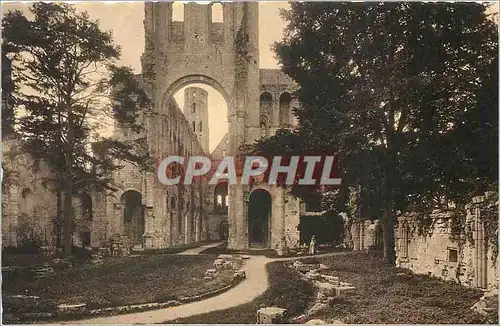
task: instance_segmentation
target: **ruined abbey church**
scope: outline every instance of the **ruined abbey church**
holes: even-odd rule
[[[219,160],[228,155],[238,155],[240,146],[274,134],[278,128],[295,126],[296,121],[291,111],[298,105],[291,95],[295,89],[294,82],[279,70],[259,68],[258,3],[219,3],[207,5],[189,3],[177,10],[172,3],[145,3],[145,49],[141,58],[142,72],[137,78],[154,103],[153,108],[142,108],[142,122],[146,129],[149,148],[152,156],[159,159],[171,155],[189,156],[196,155],[211,155],[213,160]],[[223,181],[212,187],[206,180],[190,185],[166,186],[158,183],[156,173],[143,173],[133,166],[125,164],[124,168],[114,174],[114,186],[118,191],[106,193],[92,193],[75,200],[75,225],[73,238],[75,246],[106,247],[111,239],[123,238],[132,246],[153,249],[163,248],[205,240],[227,238],[230,249],[246,249],[252,247],[276,249],[284,238],[289,246],[298,245],[301,202],[288,195],[284,189],[256,182],[250,186],[228,185]],[[10,178],[16,179],[4,188],[2,202],[2,219],[3,247],[18,246],[25,238],[36,237],[45,245],[54,245],[56,241],[53,224],[57,202],[56,195],[44,186],[42,180],[50,173],[42,161],[34,172],[27,156],[22,153],[15,153],[15,140],[3,142],[4,152],[3,164],[16,171]],[[209,154],[208,92],[191,84],[202,84],[212,87],[222,95],[228,106],[228,132],[213,152]],[[128,139],[134,135],[125,128],[116,125],[112,136],[117,139]],[[173,95],[184,88],[184,103],[177,103]],[[174,167],[172,173],[179,173]]]

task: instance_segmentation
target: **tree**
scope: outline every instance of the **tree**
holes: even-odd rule
[[[120,50],[113,42],[111,33],[99,30],[98,22],[90,19],[87,13],[77,13],[71,4],[35,3],[30,8],[34,18],[30,21],[19,11],[8,12],[3,19],[3,51],[11,57],[13,67],[14,95],[15,104],[19,111],[24,111],[24,115],[17,120],[19,134],[23,141],[23,147],[36,159],[42,159],[48,162],[54,172],[55,177],[52,181],[59,197],[64,195],[64,200],[59,214],[63,213],[63,247],[65,255],[71,255],[72,203],[73,196],[83,191],[109,188],[110,172],[118,168],[117,159],[133,162],[142,168],[152,168],[143,132],[137,122],[141,108],[149,107],[149,100],[134,79],[130,68],[116,66],[115,62],[119,58]],[[112,116],[120,123],[127,126],[137,134],[135,141],[121,142],[99,137],[98,132],[104,128],[103,122],[107,116]]]
[[[285,73],[292,77],[300,87],[296,94],[301,105],[295,112],[298,117],[300,126],[296,136],[302,139],[295,151],[333,149],[341,159],[344,181],[368,185],[370,189],[380,191],[384,240],[384,257],[389,262],[394,262],[394,236],[395,210],[424,203],[428,206],[433,205],[436,199],[451,193],[464,192],[458,185],[460,180],[475,180],[474,176],[466,176],[465,166],[451,174],[445,164],[467,161],[469,166],[477,161],[477,152],[472,151],[474,139],[465,142],[466,150],[454,151],[461,145],[456,140],[473,129],[493,135],[497,120],[483,114],[489,123],[477,126],[478,114],[472,112],[485,97],[481,91],[488,83],[489,69],[498,56],[498,34],[495,24],[488,19],[483,4],[467,3],[292,3],[290,10],[282,12],[288,23],[283,40],[275,44],[275,50]],[[282,135],[257,144],[258,149],[278,148]],[[498,81],[490,82],[490,92],[498,93]],[[498,110],[492,99],[488,106],[493,113]],[[369,158],[370,164],[361,169],[362,162]],[[491,178],[493,174],[482,172],[483,177]],[[487,165],[487,169],[493,172],[494,165]]]

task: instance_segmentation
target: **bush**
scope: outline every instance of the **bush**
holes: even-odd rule
[[[85,248],[79,247],[75,247],[73,246],[71,250],[72,255],[72,259],[76,261],[85,262],[89,261],[91,257],[92,253],[92,251]]]

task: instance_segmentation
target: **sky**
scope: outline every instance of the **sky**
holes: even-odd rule
[[[129,66],[137,73],[141,72],[140,58],[144,50],[144,29],[143,25],[144,15],[144,2],[112,3],[99,2],[101,3],[80,2],[75,4],[78,11],[87,11],[91,19],[99,21],[101,28],[112,32],[116,44],[123,50],[119,64]],[[285,22],[279,17],[279,9],[290,7],[286,1],[259,2],[259,34],[260,64],[261,68],[277,68],[277,62],[271,49],[271,45],[282,38]],[[209,147],[211,152],[216,147],[228,130],[227,115],[227,105],[221,94],[211,87],[199,84],[192,84],[188,86],[198,86],[208,91],[209,133]],[[12,9],[18,9],[26,12],[29,3],[2,3],[2,12]],[[184,105],[184,89],[180,89],[174,96],[182,109]]]
[[[127,2],[117,3],[97,1],[93,3],[87,2],[74,3],[78,11],[87,11],[91,19],[99,20],[101,28],[112,32],[116,44],[120,46],[122,50],[120,64],[129,66],[137,73],[141,72],[140,58],[144,49],[144,30],[143,26],[144,12],[144,2]],[[259,3],[259,38],[260,64],[261,68],[278,68],[278,64],[271,47],[273,43],[282,39],[286,24],[279,15],[279,10],[289,8],[289,4],[285,1],[267,1]],[[199,84],[192,84],[191,86],[198,86],[205,89],[209,92],[208,104],[209,110],[209,117],[210,139],[209,143],[210,151],[214,149],[228,130],[227,117],[227,104],[221,95],[211,87]],[[2,2],[2,12],[12,9],[26,10],[30,3],[8,3]],[[184,108],[183,88],[174,95],[181,108]],[[498,2],[493,10],[498,13]]]

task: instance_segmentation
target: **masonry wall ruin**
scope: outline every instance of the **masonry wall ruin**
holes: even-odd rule
[[[151,156],[161,159],[169,155],[191,156],[208,154],[194,132],[192,127],[173,98],[174,93],[189,84],[200,83],[210,86],[222,94],[227,103],[229,128],[222,155],[238,155],[240,145],[253,143],[258,138],[272,136],[279,127],[292,127],[296,124],[292,112],[297,103],[292,95],[297,86],[280,70],[259,69],[258,26],[258,3],[228,3],[205,5],[189,3],[175,9],[171,3],[145,3],[145,49],[142,58],[142,74],[135,76],[153,101],[153,108],[141,108],[141,119],[146,131],[146,135],[136,135],[125,128],[115,127],[114,138],[120,140],[132,140],[136,137],[146,136]],[[130,243],[152,249],[161,248],[221,237],[221,223],[227,223],[229,248],[246,250],[249,246],[248,222],[248,207],[252,192],[258,190],[268,192],[272,201],[268,219],[269,238],[264,247],[276,249],[284,238],[291,246],[298,244],[299,234],[297,228],[300,219],[299,202],[287,194],[285,189],[260,183],[257,179],[251,186],[229,185],[223,214],[215,213],[214,190],[207,187],[205,180],[191,186],[159,186],[155,173],[144,173],[131,164],[122,161],[124,168],[113,174],[113,185],[118,191],[89,194],[92,204],[92,219],[84,216],[75,219],[76,227],[74,243],[83,246],[89,244],[94,247],[106,246],[110,239],[125,237]],[[12,194],[4,198],[7,225],[16,225],[20,215],[19,198],[25,186],[4,190]],[[44,229],[51,228],[50,221],[57,201],[51,193],[37,195],[37,205],[45,205],[44,210],[36,209],[37,213],[45,215],[35,223],[42,223]],[[16,246],[14,231],[4,231],[5,242]],[[30,172],[19,177],[26,183],[33,182]]]
[[[498,196],[494,193],[488,192],[483,196],[474,197],[472,203],[466,206],[467,215],[461,233],[453,232],[453,213],[449,211],[434,210],[429,217],[432,224],[423,234],[418,232],[419,226],[419,216],[415,213],[404,214],[398,217],[398,224],[395,230],[396,240],[397,266],[409,269],[416,273],[428,275],[458,282],[466,286],[482,288],[487,290],[498,289],[498,251],[487,236],[485,229],[486,223],[484,216],[488,210],[494,213],[496,219],[498,212]],[[494,237],[498,238],[498,230]]]

